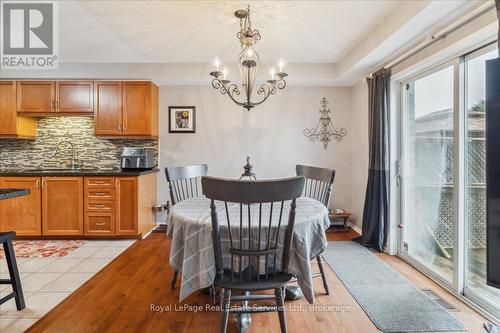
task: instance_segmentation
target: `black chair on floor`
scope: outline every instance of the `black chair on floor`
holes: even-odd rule
[[[221,288],[222,302],[222,315],[221,332],[226,333],[229,313],[254,313],[274,311],[278,311],[281,332],[287,332],[284,308],[284,296],[286,284],[294,277],[287,273],[290,259],[290,252],[295,220],[296,198],[301,196],[305,182],[304,177],[298,177],[269,181],[239,181],[208,177],[202,177],[202,185],[205,196],[211,200],[212,233],[217,273],[214,284]],[[286,200],[291,200],[287,224],[283,223],[282,214],[273,214],[273,205],[276,212],[282,211]],[[277,304],[255,307],[245,305],[247,301],[266,300],[274,299]],[[228,208],[228,202],[239,204],[239,212],[234,221],[230,221],[231,217]],[[224,234],[229,236],[229,249],[222,249],[221,228],[226,228]],[[227,223],[219,224],[216,201],[223,203],[220,213],[224,215]],[[274,295],[266,294],[249,294],[250,291],[274,290]],[[243,301],[243,306],[235,308],[230,308],[230,301]],[[223,267],[223,257],[232,259],[229,267]],[[261,213],[263,205],[270,205],[270,214]],[[250,214],[251,205],[258,205],[258,213]],[[251,232],[242,232],[245,226],[249,227],[254,226]],[[244,263],[256,263],[255,268],[248,264],[246,268],[241,265]],[[230,296],[233,291],[242,292],[242,295]],[[265,265],[258,264],[261,258],[265,261]]]
[[[332,188],[335,176],[335,170],[333,169],[320,168],[316,167],[300,165],[296,165],[296,174],[299,176],[304,176],[306,179],[304,190],[304,196],[317,200],[328,208],[329,203],[331,198]],[[313,274],[313,277],[321,276],[326,294],[329,295],[329,286],[326,277],[322,260],[322,255],[316,257],[320,272]]]
[[[12,239],[16,236],[16,233],[11,231],[12,232],[4,232],[0,233],[0,243],[2,243],[6,259],[9,272],[10,279],[0,279],[0,284],[8,284],[12,285],[13,292],[7,295],[0,299],[0,304],[4,303],[12,298],[16,298],[15,299],[17,310],[21,310],[25,308],[25,303],[18,268],[12,243]]]
[[[207,175],[208,169],[207,164],[200,164],[198,165],[194,165],[175,167],[166,167],[165,170],[166,177],[169,184],[170,197],[172,205],[187,199],[201,195],[202,195],[201,182],[201,177]],[[179,272],[175,271],[172,279],[171,288],[174,290]]]

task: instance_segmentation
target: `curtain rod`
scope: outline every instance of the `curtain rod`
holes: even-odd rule
[[[441,33],[437,36],[432,36],[430,41],[424,41],[425,44],[417,48],[413,51],[409,50],[409,54],[401,56],[400,59],[397,59],[381,68],[386,69],[390,69],[400,64],[429,47],[433,45],[437,42],[445,38],[449,35],[463,27],[492,10],[496,8],[495,3],[487,7],[476,14],[467,19],[461,23]],[[367,77],[371,78],[373,73],[377,72],[375,70]]]

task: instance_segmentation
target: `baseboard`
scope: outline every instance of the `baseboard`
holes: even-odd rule
[[[353,229],[355,231],[361,235],[362,233],[362,231],[358,226],[351,222],[348,222],[347,225]]]

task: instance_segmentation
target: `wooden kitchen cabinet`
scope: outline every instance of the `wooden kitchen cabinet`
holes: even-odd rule
[[[84,177],[84,200],[85,204],[84,221],[84,235],[93,236],[101,236],[110,237],[115,236],[116,222],[116,208],[118,181],[115,177],[106,177],[99,176],[97,177]]]
[[[134,238],[143,237],[156,227],[156,215],[154,210],[157,200],[156,193],[157,175],[154,171],[143,175],[135,176],[74,176],[60,177],[56,176],[44,177],[14,177],[8,176],[0,177],[0,188],[21,188],[30,190],[30,194],[27,196],[0,201],[0,231],[16,231],[18,236],[50,238],[54,236],[73,238],[101,237],[114,238]]]
[[[11,231],[15,231],[18,236],[41,236],[41,202],[40,177],[0,177],[0,188],[11,188],[30,189],[30,195],[0,201],[0,232]]]
[[[66,236],[83,236],[83,231],[84,210],[83,207],[83,177],[42,177],[42,235],[47,236],[65,235]]]
[[[73,113],[83,114],[86,113],[93,114],[94,110],[94,100],[93,95],[94,91],[93,86],[93,81],[56,81],[56,95],[55,104],[56,112],[72,114]]]
[[[121,82],[103,81],[96,81],[94,85],[95,105],[94,117],[95,125],[95,136],[118,137],[145,138],[158,138],[158,86],[149,81],[125,81]]]
[[[84,223],[85,227],[84,231],[84,235],[93,236],[100,236],[111,237],[115,236],[116,219],[114,213],[98,212],[91,211],[85,213],[85,219]]]
[[[56,85],[54,81],[17,81],[17,113],[29,113],[33,114],[40,113],[50,113],[55,112]]]
[[[117,178],[118,184],[117,209],[117,216],[116,235],[138,235],[138,225],[137,221],[138,217],[138,177],[121,177]]]
[[[151,82],[129,81],[123,83],[122,93],[123,117],[123,135],[128,136],[145,136],[158,137],[158,86]]]
[[[94,113],[94,132],[96,136],[120,136],[122,133],[122,86],[121,82],[111,81],[94,81],[94,104],[95,108]]]
[[[16,103],[16,81],[0,81],[0,138],[34,139],[36,136],[36,118],[24,117],[17,116]]]
[[[124,177],[109,177],[105,176],[89,177],[84,177],[85,209],[85,223],[84,234],[91,236],[101,236],[108,237],[112,236],[125,237],[132,237],[143,236],[151,231],[156,225],[155,213],[152,208],[156,205],[156,173],[145,174],[147,175]]]

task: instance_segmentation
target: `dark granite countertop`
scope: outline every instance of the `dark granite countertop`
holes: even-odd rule
[[[0,200],[8,199],[23,196],[31,194],[29,189],[0,189]]]
[[[157,172],[159,171],[158,167],[150,170],[140,170],[102,169],[74,169],[76,170],[68,169],[19,169],[0,169],[0,177],[19,176],[33,177],[46,176],[112,176],[117,177],[124,176],[122,177],[131,176],[138,176],[151,173]]]

